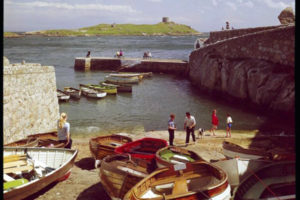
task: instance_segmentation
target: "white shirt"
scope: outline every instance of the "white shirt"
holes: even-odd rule
[[[229,115],[227,118],[227,124],[232,123],[232,119]]]
[[[196,124],[196,122],[194,116],[190,116],[190,118],[185,117],[185,119],[184,123],[185,123],[187,127],[189,127],[194,124],[195,126]]]

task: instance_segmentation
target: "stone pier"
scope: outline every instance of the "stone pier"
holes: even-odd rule
[[[170,74],[187,75],[188,62],[184,60],[168,59],[162,59],[152,58],[148,59],[132,58],[126,58],[128,57],[123,58],[101,57],[92,57],[90,58],[78,57],[75,59],[74,70],[85,70],[83,71],[91,70],[111,70],[116,71],[139,72],[144,72],[163,73]]]

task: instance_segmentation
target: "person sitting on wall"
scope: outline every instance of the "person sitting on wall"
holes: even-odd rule
[[[118,56],[122,57],[123,56],[123,52],[124,51],[120,50],[120,55]]]
[[[143,58],[147,58],[147,52],[144,52],[143,57]]]
[[[152,58],[152,55],[150,51],[148,51],[148,58]]]
[[[115,57],[119,57],[118,58],[120,57],[120,53],[121,52],[117,51]]]
[[[195,48],[197,49],[200,48],[200,44],[199,40],[197,40]]]
[[[90,56],[90,52],[89,50],[86,56],[88,59]]]

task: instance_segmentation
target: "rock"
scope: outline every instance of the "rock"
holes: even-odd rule
[[[7,59],[4,55],[3,60],[3,64],[4,66],[8,66],[10,64],[8,58]]]
[[[295,23],[295,17],[292,7],[288,7],[286,8],[282,11],[278,17],[279,20],[281,24],[286,24]]]

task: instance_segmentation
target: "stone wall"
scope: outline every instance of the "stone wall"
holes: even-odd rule
[[[204,44],[208,44],[213,43],[231,38],[240,36],[244,35],[261,31],[264,31],[280,27],[278,26],[269,26],[267,27],[256,27],[252,28],[236,29],[230,30],[214,31],[210,32],[210,36],[208,40],[206,40]]]
[[[53,66],[42,66],[36,63],[28,63],[24,64],[10,64],[5,66],[3,71],[4,79],[3,105],[4,109],[4,144],[25,138],[28,135],[38,133],[50,132],[56,130],[56,122],[59,116],[59,108],[56,90],[56,84],[55,71]]]
[[[194,85],[199,88],[213,94],[222,94],[221,97],[232,97],[239,100],[239,102],[250,102],[263,108],[266,109],[288,113],[293,115],[295,103],[294,56],[295,26],[287,26],[285,27],[279,27],[275,29],[258,32],[214,43],[193,51],[190,55],[189,64],[189,78]]]

